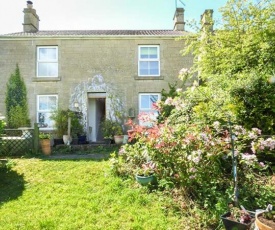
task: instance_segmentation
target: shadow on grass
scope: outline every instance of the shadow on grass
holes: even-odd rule
[[[24,175],[20,175],[16,172],[12,170],[7,171],[1,169],[0,172],[0,207],[5,203],[18,198],[20,196],[21,196],[25,188],[25,182],[23,176]]]

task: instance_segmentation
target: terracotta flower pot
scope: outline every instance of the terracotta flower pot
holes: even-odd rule
[[[257,226],[259,230],[274,230],[274,228],[268,226],[262,222],[260,221],[258,217],[259,217],[263,214],[262,213],[258,213],[256,216],[256,221],[255,219],[256,226]]]
[[[51,153],[51,144],[50,139],[40,139],[40,144],[42,153],[46,155],[50,155]]]

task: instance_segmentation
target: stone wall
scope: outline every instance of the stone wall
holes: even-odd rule
[[[133,108],[138,112],[138,94],[150,92],[159,93],[163,89],[168,89],[168,83],[179,82],[177,78],[180,68],[190,68],[193,63],[192,56],[182,57],[179,51],[183,49],[184,41],[176,41],[172,38],[142,37],[141,38],[135,37],[128,38],[124,36],[115,38],[107,37],[84,37],[86,38],[73,37],[53,38],[29,37],[0,39],[0,113],[5,114],[5,100],[6,84],[10,76],[15,70],[16,64],[18,64],[27,87],[29,108],[32,123],[36,122],[36,96],[40,94],[58,94],[59,107],[64,108],[70,108],[72,105],[71,97],[74,93],[76,87],[80,84],[84,84],[95,76],[100,75],[105,83],[118,91],[125,103],[125,109],[129,108]],[[54,45],[58,46],[59,58],[59,80],[41,81],[36,78],[36,50],[37,46],[47,46]],[[160,54],[161,78],[142,79],[138,78],[138,45],[160,45]]]

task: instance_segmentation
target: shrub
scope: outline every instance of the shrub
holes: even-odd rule
[[[80,121],[80,119],[77,113],[68,109],[69,110],[65,110],[59,109],[52,114],[51,119],[53,119],[55,123],[55,131],[57,138],[61,138],[68,133],[68,118],[71,117],[71,134],[72,136],[76,136],[82,134],[83,132],[83,127]]]
[[[5,102],[6,104],[6,110],[7,124],[9,128],[16,128],[24,126],[30,126],[30,122],[29,115],[27,100],[27,90],[23,79],[21,76],[20,71],[18,65],[16,65],[16,69],[14,74],[11,74],[11,75],[7,84],[7,89]]]
[[[101,122],[101,128],[104,138],[110,138],[112,139],[114,135],[121,135],[123,134],[123,130],[121,125],[118,122],[110,120],[111,119],[105,119],[105,120]]]
[[[4,121],[5,117],[4,116],[0,116],[0,137],[1,135],[2,134],[4,129],[6,125],[5,120]]]
[[[215,209],[219,207],[218,212],[224,211],[226,201],[233,200],[233,189],[234,185],[232,173],[232,159],[233,161],[232,140],[234,135],[234,155],[237,159],[238,165],[237,169],[238,175],[239,188],[243,203],[250,207],[263,204],[273,197],[272,193],[272,189],[265,186],[261,187],[262,182],[258,178],[257,174],[264,171],[267,167],[263,162],[258,162],[257,157],[254,153],[251,144],[259,140],[261,132],[259,129],[246,130],[242,126],[226,124],[222,125],[218,122],[208,125],[197,123],[184,123],[173,125],[167,122],[147,128],[132,124],[133,129],[130,135],[130,139],[135,140],[135,144],[128,144],[121,147],[119,160],[116,166],[116,173],[120,175],[133,177],[135,172],[145,163],[149,161],[155,162],[157,167],[155,172],[161,185],[178,188],[184,188],[189,197],[202,207]],[[256,191],[264,191],[267,195],[256,198]],[[253,180],[254,185],[249,187]],[[250,191],[252,187],[254,191]]]
[[[252,74],[249,78],[244,81],[231,91],[232,96],[234,97],[237,105],[237,118],[240,124],[249,129],[256,127],[260,128],[265,135],[271,135],[275,133],[275,109],[274,111],[275,103],[275,84],[270,81],[270,75]]]

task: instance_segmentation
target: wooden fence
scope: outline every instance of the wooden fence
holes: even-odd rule
[[[37,124],[35,123],[33,128],[27,128],[9,129],[5,129],[3,134],[0,137],[0,155],[5,156],[21,156],[30,153],[37,153],[39,148],[39,129]]]

